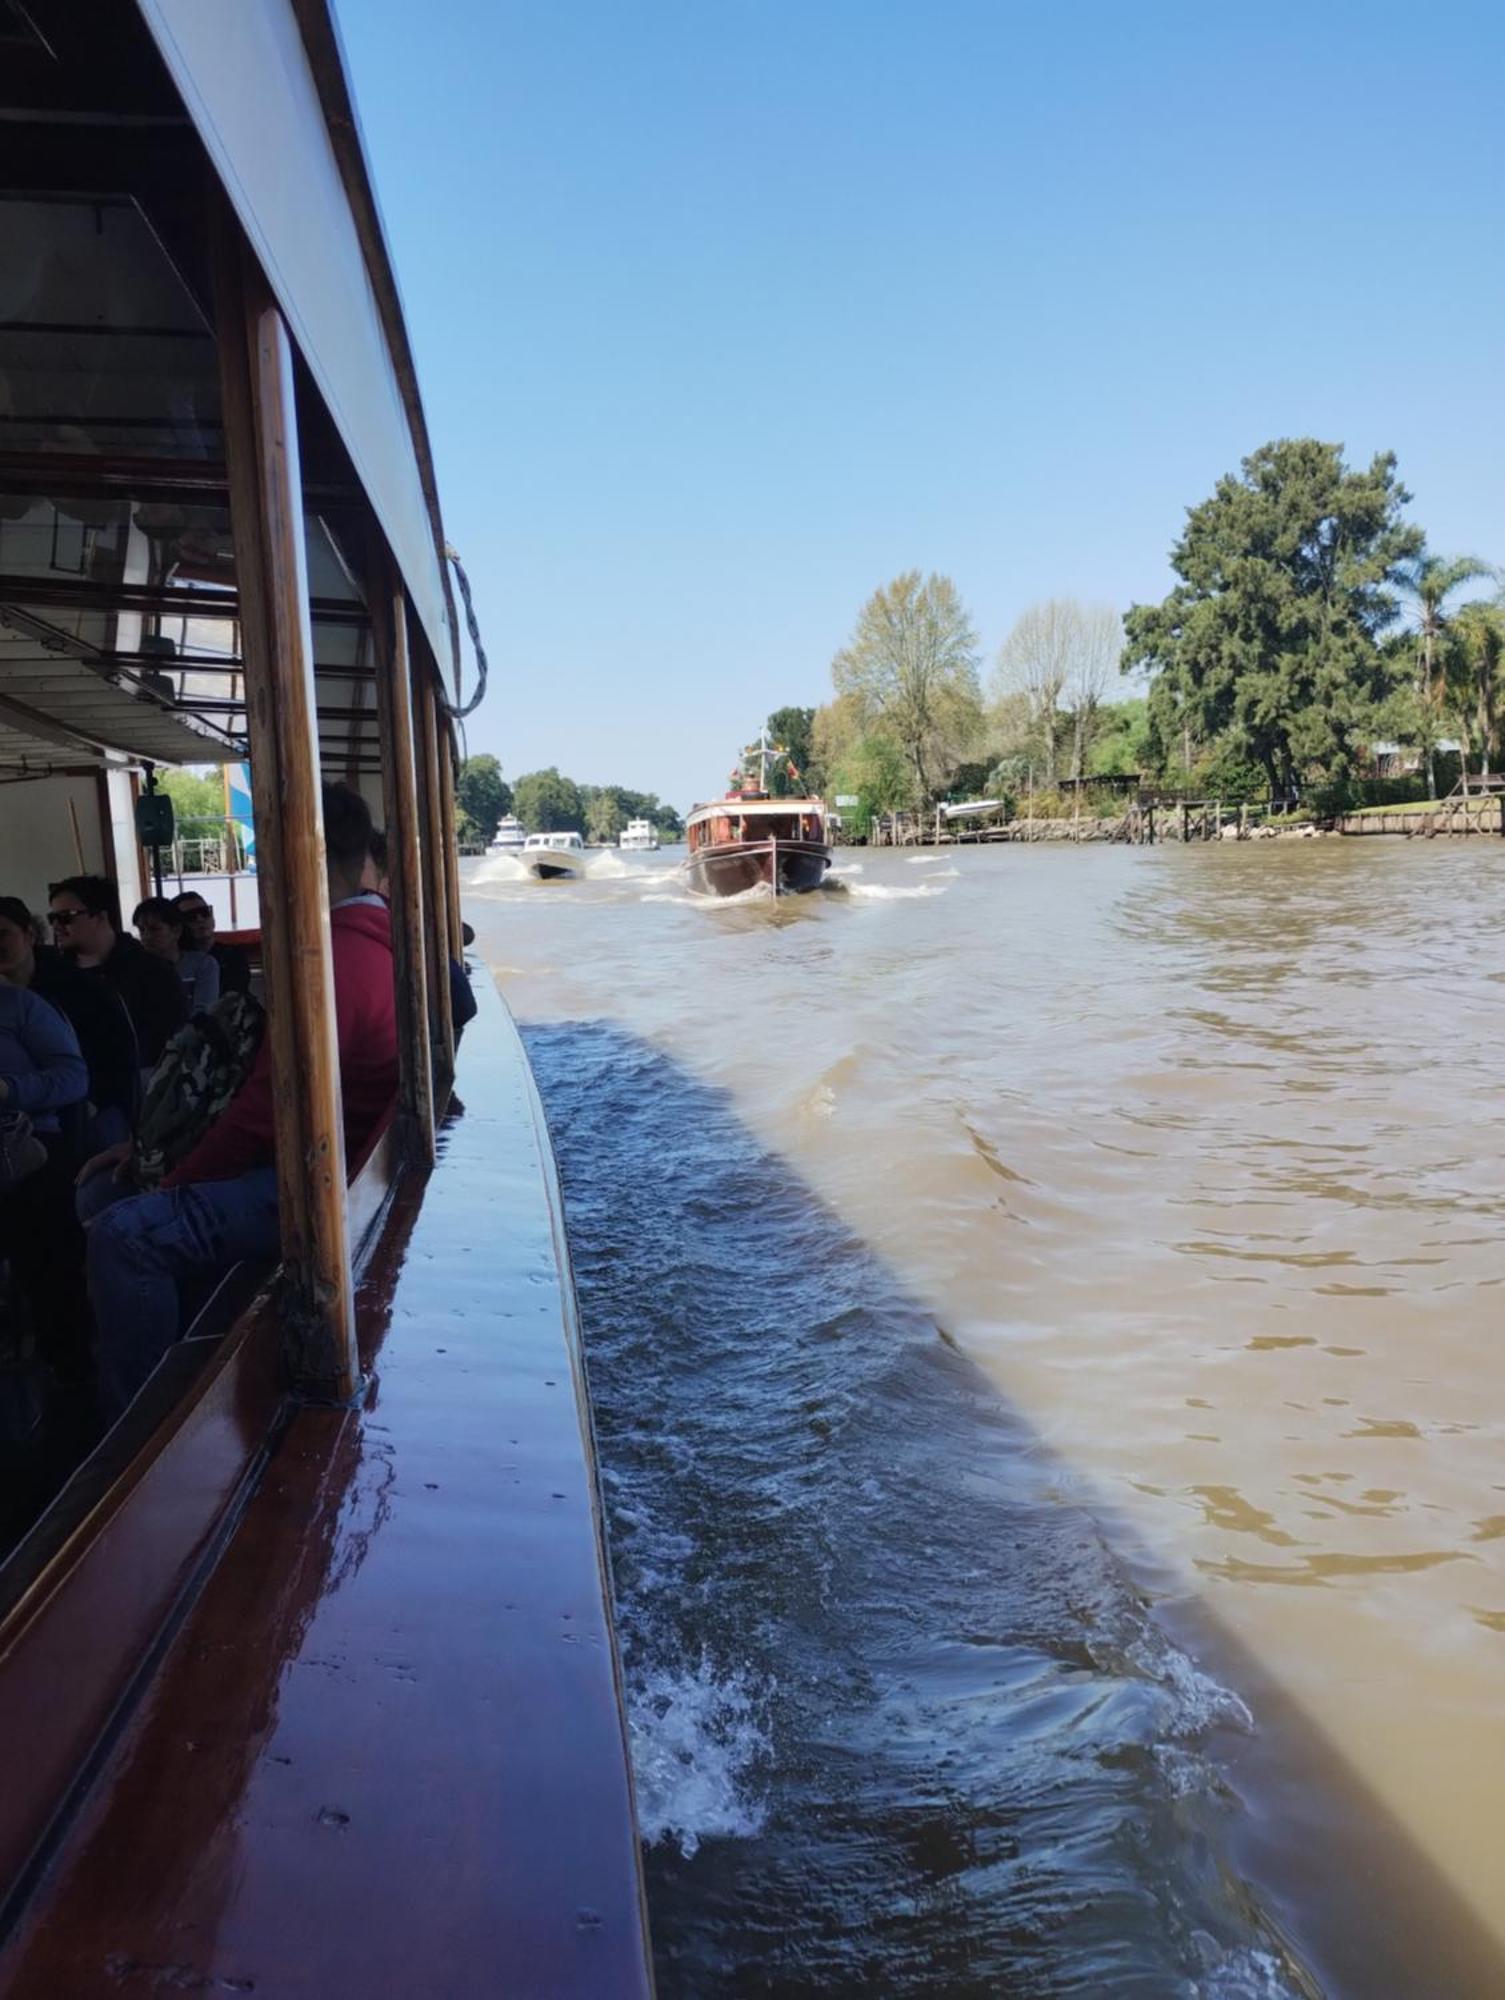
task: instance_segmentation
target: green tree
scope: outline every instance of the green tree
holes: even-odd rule
[[[629,820],[640,818],[648,820],[659,832],[661,839],[672,841],[683,838],[684,826],[681,817],[673,807],[663,803],[656,794],[645,794],[617,784],[603,787],[579,787],[588,838],[605,842],[616,839]]]
[[[1098,732],[1090,751],[1087,764],[1088,775],[1124,775],[1150,771],[1154,761],[1150,738],[1147,701],[1141,697],[1103,705],[1098,714]]]
[[[630,816],[624,807],[622,792],[616,786],[590,788],[585,803],[585,837],[590,844],[605,846],[615,845]]]
[[[488,753],[480,753],[467,759],[461,764],[456,783],[456,812],[461,831],[469,830],[482,842],[490,841],[502,817],[512,809],[512,791],[503,779],[497,757]]]
[[[811,731],[811,760],[827,779],[825,790],[835,790],[834,774],[843,756],[861,737],[863,726],[861,704],[854,694],[835,698],[814,713]]]
[[[1057,751],[1064,734],[1070,743],[1071,777],[1082,777],[1097,727],[1097,718],[1122,651],[1123,629],[1117,613],[1109,606],[1068,599],[1053,599],[1028,606],[1016,621],[1001,648],[993,679],[995,725],[1019,735],[1019,696],[1026,698],[1031,744],[1038,744],[1046,785],[1055,784]]]
[[[904,750],[895,738],[880,729],[856,740],[844,751],[832,775],[832,793],[857,797],[858,806],[841,808],[846,830],[856,838],[866,838],[873,817],[908,806],[912,795],[912,770]]]
[[[796,792],[819,796],[824,787],[824,776],[814,752],[813,731],[816,709],[787,706],[776,710],[769,715],[766,726],[770,741],[783,750],[800,775],[797,780],[789,778],[785,759],[781,758],[773,773],[773,791],[781,796]]]
[[[1450,619],[1446,639],[1446,676],[1451,704],[1459,720],[1461,739],[1478,757],[1480,774],[1488,775],[1501,765],[1501,727],[1505,714],[1505,599],[1492,602],[1473,601],[1465,605]]]
[[[909,772],[907,804],[924,806],[949,769],[982,735],[977,638],[952,580],[911,570],[877,591],[862,608],[851,641],[832,660],[833,682],[838,696],[852,696],[867,731],[880,726],[884,742],[897,745]]]
[[[1402,568],[1396,580],[1412,606],[1415,634],[1416,685],[1419,699],[1429,798],[1436,797],[1436,744],[1442,733],[1443,711],[1449,699],[1444,659],[1449,623],[1446,601],[1458,588],[1490,574],[1486,565],[1474,557],[1445,559],[1421,549]]]
[[[530,832],[583,829],[584,807],[578,785],[560,774],[556,767],[548,768],[520,776],[514,788],[514,809],[519,819]]]
[[[221,828],[226,818],[224,782],[221,772],[217,766],[209,774],[186,768],[169,769],[157,772],[157,787],[172,799],[176,826],[179,833]]]
[[[1394,454],[1379,454],[1363,472],[1346,467],[1339,446],[1302,438],[1266,444],[1220,481],[1212,497],[1191,510],[1171,562],[1181,581],[1160,605],[1135,605],[1127,616],[1123,670],[1145,669],[1153,676],[1149,712],[1160,744],[1219,741],[1263,770],[1272,794],[1287,796],[1313,771],[1344,783],[1394,679],[1379,639],[1398,614],[1394,588],[1422,545],[1421,531],[1400,518],[1409,496],[1397,480]]]

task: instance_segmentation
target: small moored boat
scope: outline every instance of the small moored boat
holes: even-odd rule
[[[658,833],[652,822],[645,818],[637,818],[630,821],[619,837],[619,848],[624,851],[657,851],[660,845]]]
[[[583,875],[585,867],[582,837],[576,830],[529,834],[518,855],[528,873],[541,880],[570,879]]]

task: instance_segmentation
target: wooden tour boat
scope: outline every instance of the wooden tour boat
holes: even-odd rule
[[[159,765],[250,760],[258,845],[260,955],[275,1094],[281,1267],[230,1271],[126,1411],[0,1552],[0,1994],[34,2000],[174,1990],[276,1996],[646,1995],[652,1980],[592,1432],[553,1157],[523,1048],[499,996],[486,989],[457,1059],[449,970],[463,950],[453,803],[462,660],[424,414],[330,0],[31,0],[6,12],[0,106],[12,137],[0,175],[0,266],[9,276],[0,365],[0,891],[44,910],[50,882],[83,870],[115,877],[128,911],[150,885],[132,802]],[[359,787],[388,831],[400,1080],[393,1114],[364,1159],[344,1159],[320,776]]]
[[[693,893],[727,897],[766,887],[776,896],[820,889],[832,858],[825,832],[824,803],[817,799],[770,798],[744,791],[693,811],[687,823],[687,857],[684,866]]]
[[[766,731],[745,755],[756,771],[738,770],[727,795],[719,801],[693,808],[686,825],[687,858],[683,864],[692,893],[725,897],[765,889],[775,896],[820,889],[831,862],[825,802],[813,797],[773,797],[766,791],[768,762],[788,755],[768,742]]]

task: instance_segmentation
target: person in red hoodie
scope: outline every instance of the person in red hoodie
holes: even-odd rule
[[[180,1284],[220,1272],[239,1260],[272,1261],[279,1250],[270,1036],[264,1036],[251,1071],[221,1116],[155,1192],[121,1200],[97,1214],[88,1229],[88,1276],[97,1329],[101,1409],[107,1422],[122,1412],[178,1333]],[[398,1072],[394,963],[387,906],[360,886],[373,835],[370,811],[356,792],[334,784],[323,791],[337,1035],[346,1159],[352,1164],[364,1154],[395,1100]],[[105,1154],[94,1165],[103,1168],[119,1158]]]

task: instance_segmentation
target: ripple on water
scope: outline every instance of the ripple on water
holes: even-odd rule
[[[680,1136],[669,1113],[631,1125],[637,1150],[607,1147],[561,1077],[550,1095],[615,1164],[615,1191],[577,1154],[572,1187],[618,1205],[599,1225],[626,1275],[590,1279],[625,1326],[648,1264],[657,1307],[640,1376],[667,1409],[700,1392],[726,1405],[733,1327],[791,1367],[785,1319],[799,1309],[834,1354],[906,1343],[884,1300],[919,1297],[1063,1454],[1064,1512],[1110,1493],[1144,1546],[1234,1634],[1229,1673],[1269,1678],[1358,1784],[1323,1775],[1302,1842],[1283,1817],[1312,1765],[1262,1693],[1262,1735],[1238,1765],[1247,1778],[1280,1735],[1301,1773],[1256,1804],[1282,1816],[1281,1854],[1262,1857],[1302,1933],[1385,1969],[1408,1926],[1417,1965],[1447,1958],[1461,1908],[1505,1944],[1501,1786],[1481,1748],[1497,1739],[1504,1539],[1476,1533],[1499,1507],[1501,1152],[1498,997],[1505,974],[1505,841],[1466,848],[1335,841],[1273,850],[952,851],[958,874],[929,899],[810,898],[799,922],[637,902],[660,886],[484,889],[472,913],[526,1015],[617,1018],[731,1091],[766,1143],[786,1153],[901,1276],[855,1312],[766,1289],[804,1240],[787,1214],[728,1244],[716,1164],[674,1165]],[[790,1593],[861,1606],[849,1564],[816,1562],[823,1509],[898,1542],[950,1508],[956,1518],[935,1559],[970,1567],[967,1531],[1012,1550],[995,1512],[958,1493],[943,1436],[925,1434],[937,1478],[923,1507],[866,1444],[904,1427],[875,1385],[845,1399],[803,1384],[797,1435],[748,1434],[775,1463],[819,1446],[830,1466],[862,1462],[877,1499],[812,1483],[813,1511],[795,1509],[788,1481],[739,1473],[686,1417],[677,1483],[708,1453],[721,1492],[769,1523]],[[685,1902],[713,1903],[721,1849],[754,1856],[753,1887],[799,1902],[802,1862],[838,1895],[826,1846],[780,1848],[793,1770],[828,1771],[836,1754],[812,1724],[809,1754],[781,1660],[769,1716],[768,1816],[757,1836],[706,1840],[688,1862],[660,1842],[653,1868],[682,1867]],[[1426,1559],[1424,1567],[1345,1569],[1298,1587],[1194,1566],[1250,1557]],[[677,1557],[665,1589],[716,1625],[738,1558]],[[1369,1827],[1383,1824],[1411,1898],[1352,1896]],[[1296,1544],[1268,1549],[1229,1516],[1211,1520],[1192,1487],[1228,1488]],[[912,887],[935,867],[872,853],[843,867],[874,886]],[[665,1426],[656,1406],[621,1451],[639,1490]],[[628,1410],[636,1394],[614,1324],[592,1357]],[[979,1400],[954,1384],[951,1403],[912,1405],[969,1440]],[[859,1875],[890,1839],[881,1819],[858,1822],[843,1856]],[[748,1963],[815,1966],[824,1947],[770,1938]],[[1047,1922],[1004,1865],[988,1847],[1021,1929]],[[963,1867],[934,1881],[969,1916],[985,1893]],[[1007,1958],[1028,1989],[1050,1956],[1040,1941]],[[692,1505],[689,1487],[652,1511],[655,1538]],[[643,1188],[680,1220],[672,1246],[644,1210]],[[1087,1944],[1066,1962],[1091,1992],[1104,1969]],[[699,1669],[693,1630],[662,1656],[675,1671]],[[937,1854],[975,1794],[963,1791],[957,1817],[925,1820]],[[879,1771],[882,1759],[859,1743],[836,1767]],[[850,1079],[836,1068],[856,1044],[878,1053]],[[1030,1807],[1020,1846],[1032,1856],[1046,1823]],[[746,1641],[754,1663],[776,1652],[757,1621]],[[915,1618],[945,1619],[919,1582]],[[645,1063],[636,1088],[659,1090],[662,1072]],[[896,1673],[910,1661],[903,1632],[891,1642]],[[1303,1483],[1314,1466],[1352,1483]],[[964,1125],[1013,1173],[999,1176]],[[937,1753],[933,1798],[951,1796]],[[827,1256],[818,1230],[800,1255]],[[635,1115],[625,1083],[613,1111]]]
[[[604,1477],[660,1987],[664,1994],[1222,1992],[1303,1990],[1249,1889],[1230,1875],[1221,1836],[1238,1805],[1207,1754],[1213,1739],[1252,1727],[1246,1708],[1164,1637],[1085,1515],[1048,1497],[1027,1435],[875,1257],[753,1140],[719,1097],[633,1037],[591,1026],[529,1031],[528,1041],[560,1155]]]

